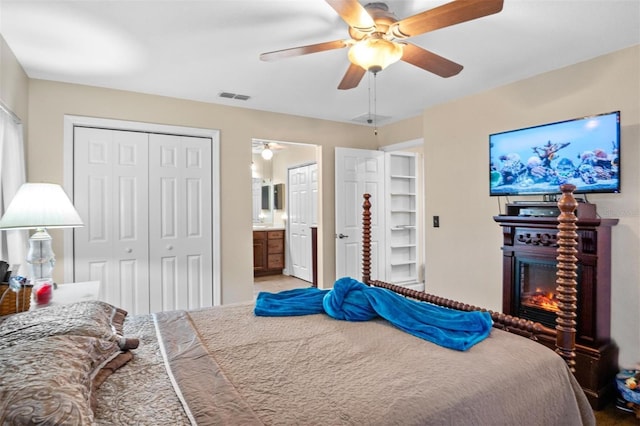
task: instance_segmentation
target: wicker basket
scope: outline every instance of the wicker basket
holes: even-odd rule
[[[5,297],[0,304],[0,316],[7,315],[19,312],[28,311],[30,307],[31,299],[32,285],[23,285],[20,291],[17,293],[9,289],[8,283],[0,283],[0,298],[4,293]]]

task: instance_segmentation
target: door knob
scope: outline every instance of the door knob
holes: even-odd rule
[[[168,250],[172,250],[173,248],[173,246],[171,245],[167,245],[166,248]]]
[[[338,236],[339,240],[340,239],[348,238],[348,235],[347,235],[340,233]]]
[[[133,250],[130,248],[126,248],[125,251],[127,253],[132,253]]]

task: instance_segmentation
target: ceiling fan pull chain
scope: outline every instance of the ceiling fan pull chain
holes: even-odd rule
[[[374,87],[374,135],[378,136],[377,121],[377,77],[377,73],[373,73]]]
[[[371,106],[372,99],[371,92],[371,75],[369,72],[368,79],[368,118],[367,122],[370,124],[372,123]]]

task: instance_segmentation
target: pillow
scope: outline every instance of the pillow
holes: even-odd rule
[[[122,350],[133,349],[137,348],[139,343],[138,338],[124,338],[122,328],[127,312],[104,302],[96,301],[86,301],[63,305],[57,305],[19,313],[5,317],[0,319],[0,349],[48,336],[71,335],[93,337],[116,342]]]
[[[60,335],[45,337],[0,349],[0,424],[93,424],[94,393],[108,375],[130,360],[132,356],[130,352],[121,352],[117,342],[92,337]]]

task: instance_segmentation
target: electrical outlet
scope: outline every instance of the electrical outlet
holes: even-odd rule
[[[435,228],[439,227],[439,216],[433,216],[433,227]]]

